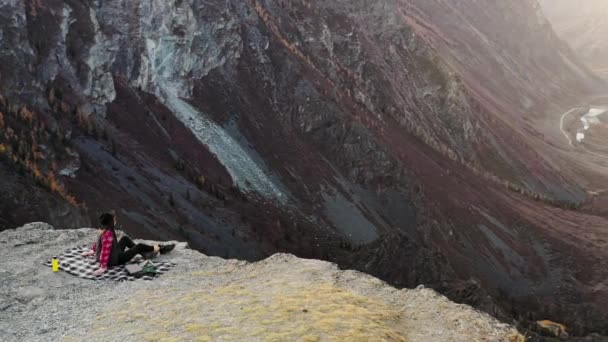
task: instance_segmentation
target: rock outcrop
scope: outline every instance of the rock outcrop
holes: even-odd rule
[[[0,232],[0,314],[0,340],[5,341],[46,341],[86,339],[100,341],[131,340],[170,341],[328,341],[332,340],[439,341],[523,341],[517,330],[465,305],[457,305],[429,289],[398,290],[373,277],[354,271],[340,271],[335,265],[321,261],[300,259],[288,254],[277,254],[265,260],[255,263],[209,257],[189,249],[185,243],[179,243],[175,251],[162,257],[178,264],[170,272],[151,282],[141,281],[118,283],[105,283],[80,279],[62,272],[56,274],[41,264],[45,259],[69,246],[89,243],[95,235],[94,229],[56,230],[44,223],[32,223],[20,228]]]

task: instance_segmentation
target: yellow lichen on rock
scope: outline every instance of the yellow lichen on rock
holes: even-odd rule
[[[156,283],[142,283],[135,287],[125,284],[125,288],[130,288],[128,299],[118,298],[106,303],[95,320],[95,326],[89,328],[87,337],[96,340],[111,336],[128,340],[171,341],[302,341],[306,342],[329,341],[454,341],[459,342],[482,341],[524,342],[523,338],[515,329],[471,308],[453,303],[429,289],[398,290],[359,272],[341,271],[330,264],[318,261],[300,259],[287,255],[276,255],[264,261],[253,264],[236,264],[226,261],[225,267],[203,267],[200,273],[190,271],[170,278],[162,278]]]
[[[209,338],[213,340],[228,340],[250,338],[258,338],[263,341],[277,341],[300,340],[304,341],[331,340],[343,340],[360,341],[374,339],[380,339],[394,341],[406,341],[405,336],[398,326],[401,313],[396,308],[327,283],[310,285],[294,284],[283,282],[269,282],[273,287],[264,292],[254,291],[245,285],[229,285],[213,289],[190,292],[154,290],[142,290],[125,304],[130,312],[139,313],[131,317],[137,320],[147,333],[145,338],[154,341],[167,340],[174,338],[189,340],[200,338]],[[125,322],[127,315],[125,308],[117,308],[115,312],[99,316],[100,321],[113,320],[112,324],[103,324],[107,329],[119,331],[127,324],[114,321],[113,317],[121,317],[120,322]],[[169,303],[172,307],[161,312],[155,311],[145,314],[147,307],[160,307]],[[210,308],[221,308],[209,316]],[[104,329],[103,334],[111,333]]]
[[[537,321],[537,324],[541,330],[553,336],[558,337],[568,337],[567,329],[565,325],[548,320],[540,320],[542,321]]]

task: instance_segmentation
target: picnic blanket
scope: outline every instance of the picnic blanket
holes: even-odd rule
[[[176,264],[173,263],[156,261],[151,263],[157,268],[157,274],[149,274],[137,277],[129,274],[125,268],[126,265],[121,265],[109,267],[107,271],[103,274],[99,276],[92,275],[99,267],[99,263],[96,262],[94,258],[81,256],[81,254],[91,249],[86,246],[77,246],[69,249],[56,257],[59,262],[59,269],[81,278],[96,280],[123,281],[132,281],[137,279],[152,280],[161,274],[166,272]],[[138,264],[145,260],[139,255],[132,260],[127,264]],[[52,258],[43,263],[47,266],[52,267]]]

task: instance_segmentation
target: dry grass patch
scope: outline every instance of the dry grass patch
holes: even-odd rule
[[[126,303],[119,304],[115,311],[99,316],[98,328],[93,331],[93,338],[104,336],[124,336],[141,338],[151,341],[190,340],[211,341],[253,340],[266,341],[367,341],[372,340],[405,341],[403,333],[399,328],[400,312],[387,304],[378,301],[329,284],[301,284],[282,281],[270,281],[260,284],[238,285],[234,284],[216,288],[188,291],[159,289],[154,291],[142,290]],[[142,330],[147,333],[143,336],[139,334]]]

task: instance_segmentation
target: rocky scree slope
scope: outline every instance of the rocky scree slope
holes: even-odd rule
[[[67,246],[89,243],[96,233],[95,229],[55,230],[45,223],[32,223],[14,230],[0,232],[0,256],[3,262],[0,268],[0,311],[4,319],[0,320],[0,335],[3,341],[37,340],[44,341],[91,339],[102,341],[133,339],[155,341],[194,340],[200,341],[241,340],[279,341],[294,340],[308,341],[378,339],[397,341],[520,341],[522,337],[515,329],[469,307],[455,304],[430,289],[398,290],[373,277],[355,271],[339,271],[335,265],[322,261],[299,259],[289,254],[277,254],[265,260],[255,263],[209,257],[189,249],[185,243],[179,243],[175,251],[161,258],[178,264],[170,272],[151,282],[141,281],[117,283],[105,283],[80,279],[61,272],[56,274],[40,264],[51,254],[60,252]]]
[[[130,234],[146,238],[187,240],[192,247],[208,254],[257,260],[282,251],[339,262],[341,266],[365,271],[399,286],[430,285],[508,321],[517,320],[525,324],[551,316],[566,319],[576,334],[608,330],[604,281],[607,270],[605,220],[565,210],[585,198],[585,192],[536,149],[541,140],[528,118],[553,101],[565,101],[585,92],[594,81],[558,41],[534,1],[382,1],[96,1],[50,0],[45,2],[8,0],[0,3],[0,34],[4,48],[0,53],[0,90],[12,108],[25,106],[78,155],[66,176],[56,177],[76,199],[87,219],[114,208]],[[25,216],[11,217],[2,228],[24,224]],[[5,150],[10,160],[20,157],[18,143]],[[18,180],[33,183],[32,177],[23,174]],[[61,174],[65,169],[59,166],[48,170]]]

